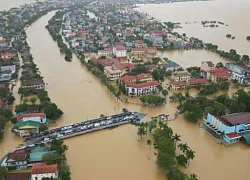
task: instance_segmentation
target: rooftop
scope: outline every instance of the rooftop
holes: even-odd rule
[[[124,82],[128,87],[139,88],[147,87],[151,86],[155,86],[159,84],[159,82],[157,81],[151,81],[142,83],[138,83],[138,84],[127,81],[124,81]]]
[[[58,166],[57,164],[53,164],[51,165],[47,165],[37,166],[33,166],[31,169],[31,174],[41,174],[56,173],[58,170]]]
[[[40,123],[39,122],[31,121],[26,121],[24,122],[19,122],[14,125],[14,128],[17,129],[34,129],[39,127],[40,125]]]
[[[233,132],[231,133],[226,134],[227,137],[231,139],[238,138],[242,137],[236,132]]]
[[[226,77],[230,77],[230,72],[227,70],[223,68],[217,68],[215,69],[210,71],[212,74],[218,77],[222,78]]]
[[[8,160],[21,161],[25,161],[27,157],[27,153],[9,153],[7,158],[7,162]]]
[[[207,83],[207,79],[203,78],[201,79],[189,79],[188,81],[190,85],[192,85],[202,83],[200,84],[204,83]]]
[[[250,122],[250,112],[245,112],[241,113],[238,113],[230,114],[222,116],[222,118],[223,118],[232,125],[234,126],[240,124],[249,124]]]
[[[20,173],[8,174],[5,178],[5,180],[28,180],[29,179],[31,174],[29,172],[27,173]]]
[[[29,162],[41,162],[42,160],[43,155],[47,153],[48,153],[52,154],[56,152],[57,151],[46,151],[42,152],[34,152],[30,153]]]
[[[171,62],[167,62],[167,63],[160,65],[163,67],[168,68],[175,67],[179,67],[180,65],[172,61]]]

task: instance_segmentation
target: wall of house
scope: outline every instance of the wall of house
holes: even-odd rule
[[[226,135],[227,134],[233,132],[235,132],[235,126],[229,127],[231,126],[227,126],[217,119],[217,118],[210,114],[208,114],[206,121],[215,126],[218,130],[222,132],[224,131]]]
[[[33,121],[41,123],[45,123],[46,121],[46,116],[45,118],[37,117],[24,117],[22,120],[23,122],[28,121]]]
[[[226,136],[224,136],[223,139],[226,143],[231,144],[235,143],[239,141],[239,139],[230,139]]]
[[[31,178],[33,179],[31,180],[42,180],[44,178],[58,178],[58,173],[49,173],[47,174],[32,174]]]

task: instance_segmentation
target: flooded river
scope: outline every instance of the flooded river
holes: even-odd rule
[[[78,59],[74,56],[71,62],[66,62],[60,53],[56,43],[54,42],[45,28],[49,19],[53,16],[55,12],[51,12],[37,21],[27,29],[28,42],[31,47],[31,52],[47,84],[46,88],[52,101],[56,103],[65,113],[63,117],[56,122],[58,126],[72,123],[91,118],[97,117],[103,114],[117,113],[124,107],[130,110],[143,112],[148,114],[147,118],[163,113],[173,115],[176,111],[176,104],[167,103],[165,106],[149,108],[145,108],[135,104],[124,104],[114,98],[99,81],[81,65]],[[150,149],[146,144],[146,140],[151,137],[146,137],[141,141],[137,141],[136,128],[131,125],[126,125],[110,130],[105,130],[69,139],[65,141],[69,148],[67,155],[68,162],[71,166],[72,176],[72,180],[80,180],[84,179],[93,180],[101,179],[114,180],[161,180],[166,179],[163,172],[158,172],[155,162],[154,149]],[[196,158],[191,162],[189,167],[185,170],[187,173],[192,172],[196,173],[201,180],[232,180],[237,179],[244,180],[248,180],[250,175],[250,157],[249,148],[242,143],[239,143],[231,147],[225,147],[220,145],[201,128],[184,120],[182,116],[180,116],[168,124],[181,136],[182,141],[187,143],[196,153]],[[10,151],[18,144],[22,142],[20,138],[15,137],[10,132],[11,125],[7,126],[3,141],[0,144],[0,156],[4,154],[4,151]],[[192,63],[194,60],[181,55],[183,62],[185,61]],[[206,56],[212,60],[213,56]],[[194,51],[194,55],[189,56],[196,56]]]
[[[27,4],[34,2],[36,2],[36,0],[0,0],[0,11],[9,10],[11,8],[15,7],[19,7],[20,5]]]

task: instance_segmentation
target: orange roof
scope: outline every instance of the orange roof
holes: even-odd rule
[[[151,86],[155,86],[159,84],[159,82],[157,81],[152,81],[141,83],[136,84],[128,81],[124,81],[125,84],[129,87],[137,88],[141,88]]]
[[[130,69],[134,69],[135,67],[133,64],[129,63],[122,63],[120,64],[124,67],[129,67]]]
[[[227,70],[223,68],[217,68],[215,69],[210,71],[214,76],[219,77],[221,78],[230,77],[230,72]]]
[[[56,173],[58,170],[58,166],[57,164],[53,164],[51,165],[47,165],[37,166],[33,166],[31,169],[31,174],[41,174]]]
[[[142,73],[135,76],[139,79],[141,79],[145,77],[151,77],[153,76],[149,73]]]
[[[43,113],[26,113],[28,114],[23,114],[17,117],[17,121],[18,119],[19,121],[24,118],[31,117],[39,117],[44,118],[45,116],[45,114]]]

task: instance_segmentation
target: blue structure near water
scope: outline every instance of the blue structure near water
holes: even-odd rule
[[[207,131],[211,133],[214,136],[218,138],[221,137],[226,143],[231,144],[238,142],[241,138],[247,145],[250,145],[250,112],[245,112],[241,113],[238,113],[230,114],[222,116],[217,116],[209,114],[208,114],[206,119],[204,120],[204,124]]]

